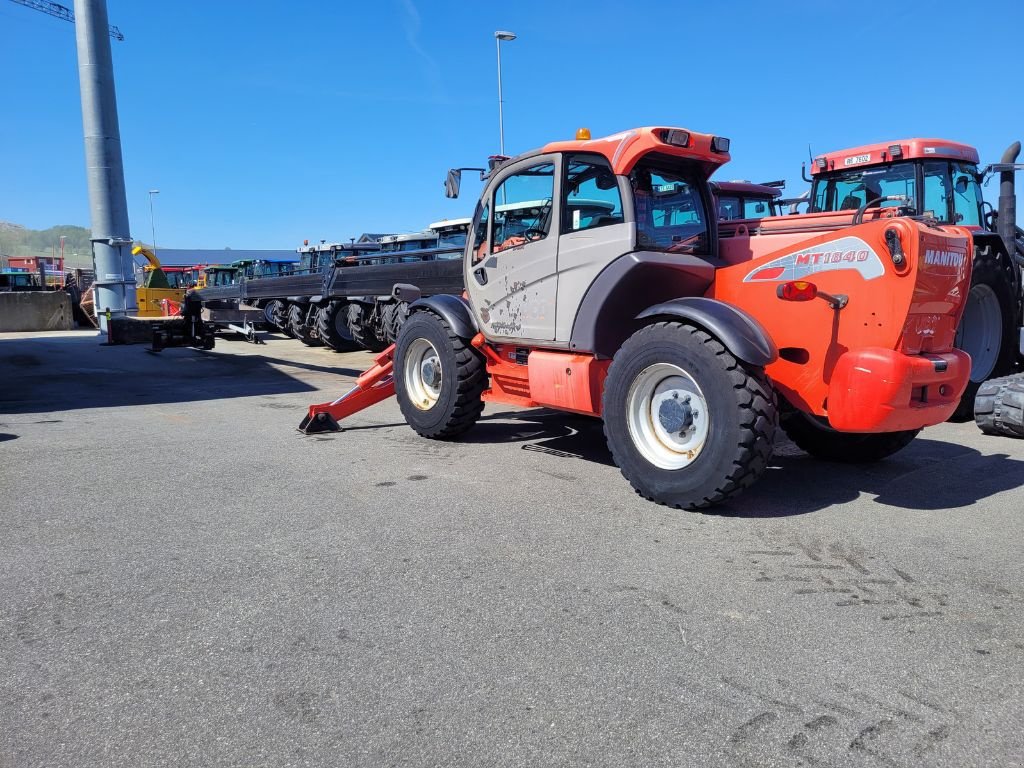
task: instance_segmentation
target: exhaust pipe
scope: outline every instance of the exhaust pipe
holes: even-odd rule
[[[1016,253],[1016,216],[1015,171],[1014,166],[1021,150],[1021,142],[1017,141],[1008,147],[1001,158],[1000,165],[1007,166],[1000,170],[1000,192],[998,202],[997,232],[1003,240],[1008,253],[1012,260]]]

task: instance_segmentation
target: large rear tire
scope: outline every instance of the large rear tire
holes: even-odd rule
[[[308,346],[321,346],[323,343],[315,333],[313,326],[307,323],[308,306],[298,303],[289,305],[288,316],[288,324],[292,336]]]
[[[975,246],[971,286],[961,321],[957,331],[955,346],[971,356],[971,372],[968,385],[951,420],[966,421],[973,417],[975,399],[982,384],[992,378],[1005,376],[1013,371],[1016,360],[1016,330],[1017,304],[1014,294],[1016,282],[1014,275],[1015,266],[1003,250],[987,243]]]
[[[380,336],[372,321],[372,308],[357,302],[353,302],[348,305],[348,327],[352,338],[359,346],[374,352],[381,352],[389,346],[389,342]]]
[[[662,322],[638,330],[617,351],[607,375],[603,400],[604,432],[615,463],[639,495],[653,501],[681,509],[702,509],[718,504],[748,488],[768,468],[777,422],[776,394],[763,372],[740,363],[721,342],[704,331],[678,322]]]
[[[357,351],[360,347],[351,336],[348,326],[347,302],[341,301],[332,301],[320,310],[317,316],[317,328],[318,336],[325,345],[337,352]]]
[[[839,432],[820,424],[802,412],[794,412],[783,416],[781,426],[788,437],[803,451],[821,460],[853,464],[877,462],[894,454],[909,445],[921,430],[912,430],[878,433],[861,433]]]
[[[407,423],[421,436],[434,439],[449,439],[464,433],[475,424],[483,410],[482,394],[487,382],[484,358],[463,339],[456,335],[448,324],[432,312],[422,311],[412,315],[404,325],[397,340],[394,358],[394,377],[397,400]]]
[[[980,388],[976,397],[974,416],[976,424],[985,434],[1024,438],[1024,373],[985,382]]]
[[[273,324],[284,334],[289,337],[294,338],[294,334],[291,332],[289,317],[289,302],[280,299],[273,310],[272,317]]]
[[[409,303],[402,301],[387,303],[383,309],[383,321],[382,323],[386,339],[392,344],[396,341],[402,326],[409,316]]]

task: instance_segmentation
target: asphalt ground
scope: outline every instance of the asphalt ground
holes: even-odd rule
[[[1006,766],[1024,763],[1024,524],[1024,441],[982,436],[971,423],[931,428],[902,453],[875,466],[855,467],[818,462],[781,440],[772,468],[754,489],[714,514],[681,513],[640,500],[611,464],[598,423],[583,418],[489,406],[480,424],[459,442],[426,442],[407,428],[393,399],[356,415],[341,433],[305,437],[295,430],[309,404],[335,398],[372,359],[368,353],[337,354],[276,337],[263,347],[221,339],[213,352],[100,346],[93,332],[0,336],[0,766]]]

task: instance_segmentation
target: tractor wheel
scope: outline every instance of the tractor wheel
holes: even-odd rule
[[[951,420],[965,421],[973,418],[975,398],[983,382],[992,378],[1004,376],[1012,372],[1016,359],[1016,302],[1014,296],[1014,266],[1006,254],[987,244],[975,247],[971,286],[954,345],[971,356],[971,371],[968,385]]]
[[[828,461],[856,464],[880,461],[903,449],[916,437],[920,429],[878,433],[860,433],[842,432],[830,429],[801,412],[794,412],[782,417],[781,424],[784,432],[800,449],[816,458]]]
[[[332,301],[317,314],[317,330],[319,337],[325,345],[337,352],[345,352],[357,350],[359,346],[353,339],[348,327],[348,303],[343,301]]]
[[[281,301],[277,299],[272,299],[263,306],[263,311],[265,319],[269,326],[276,329],[278,328],[277,323],[275,318],[280,310]]]
[[[319,346],[323,343],[319,338],[315,336],[313,326],[307,323],[306,319],[308,311],[308,306],[300,304],[290,304],[288,312],[288,325],[292,336],[308,346]]]
[[[294,335],[291,330],[289,319],[289,311],[290,307],[288,302],[283,300],[279,300],[276,306],[272,317],[273,323],[282,333],[289,337],[294,338]]]
[[[402,326],[409,316],[409,303],[400,301],[389,303],[383,307],[383,327],[386,339],[391,343],[395,342]]]
[[[1020,374],[984,382],[979,389],[975,402],[974,418],[977,425],[985,434],[1024,438],[1024,375]]]
[[[371,321],[372,308],[356,302],[348,304],[348,326],[352,339],[360,346],[373,352],[381,352],[389,346],[387,340],[379,336]]]
[[[463,339],[456,335],[446,322],[431,312],[415,312],[403,326],[396,343],[394,359],[394,377],[397,400],[407,423],[421,436],[438,439],[452,438],[468,430],[475,424],[483,410],[481,396],[487,381],[484,358]]]
[[[631,336],[616,353],[607,375],[603,399],[604,431],[614,461],[639,495],[653,501],[682,509],[701,509],[717,504],[749,487],[767,469],[777,425],[776,393],[762,371],[742,365],[716,338],[697,328],[674,322],[662,322],[642,328]]]

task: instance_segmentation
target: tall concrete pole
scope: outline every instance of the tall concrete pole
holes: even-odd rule
[[[112,317],[135,314],[137,310],[134,272],[125,188],[106,4],[105,0],[74,0],[76,31],[94,262],[95,273],[95,303],[101,330],[107,331],[106,314],[109,309]]]

